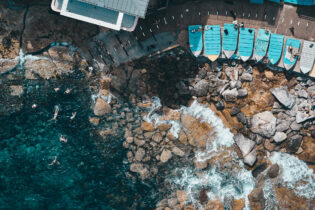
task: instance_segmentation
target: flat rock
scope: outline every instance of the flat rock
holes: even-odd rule
[[[306,122],[304,121],[310,120],[315,118],[315,116],[314,111],[312,115],[308,113],[300,111],[298,111],[296,115],[296,122],[299,123]]]
[[[267,173],[270,178],[274,178],[278,176],[279,172],[279,166],[278,164],[274,164],[272,165],[271,165]]]
[[[255,145],[255,142],[245,137],[241,134],[237,134],[234,136],[234,140],[236,144],[239,148],[241,152],[243,157],[244,157],[249,153],[251,152]]]
[[[273,138],[276,143],[280,143],[284,141],[285,139],[286,141],[287,135],[283,132],[276,132],[275,136]]]
[[[155,130],[153,123],[148,122],[144,122],[141,124],[141,128],[142,130],[151,132]]]
[[[228,76],[230,80],[235,81],[239,80],[238,79],[238,68],[236,67],[227,67],[225,70],[226,75]]]
[[[251,123],[252,125],[250,129],[251,129],[251,131],[264,137],[265,137],[269,138],[275,134],[276,128],[276,124],[277,120],[272,113],[273,112],[268,111],[264,111],[266,112],[259,113],[253,116],[251,120]]]
[[[302,89],[297,92],[297,96],[300,98],[304,98],[307,99],[308,97],[308,93],[303,89]]]
[[[283,86],[282,86],[278,88],[274,88],[270,89],[271,92],[276,99],[284,106],[289,109],[290,109],[294,106],[295,102],[295,101],[294,97],[290,94],[289,93],[287,87]]]
[[[230,115],[233,116],[234,116],[241,112],[241,110],[239,108],[233,107],[230,112]]]
[[[188,198],[186,192],[183,190],[177,190],[176,195],[177,193],[177,200],[180,202],[184,202],[184,201],[188,200]]]
[[[287,120],[281,120],[281,122],[277,125],[276,130],[276,131],[281,132],[283,132],[289,129],[290,125],[291,122]]]

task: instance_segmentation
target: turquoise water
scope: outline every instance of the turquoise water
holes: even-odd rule
[[[9,116],[0,116],[0,209],[140,209],[151,208],[154,204],[154,188],[139,181],[133,181],[126,178],[125,173],[129,170],[129,165],[122,163],[126,156],[126,152],[122,146],[123,133],[105,142],[96,134],[95,128],[89,123],[89,117],[92,113],[91,107],[91,94],[85,81],[68,80],[61,84],[53,84],[45,81],[25,82],[23,100],[24,105],[22,110]],[[52,120],[55,105],[61,107],[56,121]],[[59,142],[60,135],[64,135],[68,139],[67,143]],[[73,90],[69,94],[64,94],[64,90],[69,87]],[[76,117],[70,121],[71,112],[77,112]],[[33,103],[39,104],[37,109],[30,108]],[[59,93],[54,92],[53,87],[60,87]],[[50,165],[56,156],[57,160],[54,165]]]

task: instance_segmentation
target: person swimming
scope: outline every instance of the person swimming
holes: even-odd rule
[[[56,120],[59,112],[59,108],[60,109],[58,105],[55,105],[54,108],[55,109],[54,116],[52,119],[52,120]]]
[[[73,120],[75,117],[77,113],[78,112],[73,112],[71,118],[70,116],[70,120]]]
[[[57,161],[57,156],[55,156],[53,161],[48,165],[51,166],[52,166],[56,164],[59,164],[59,161]]]
[[[65,138],[62,134],[59,139],[61,142],[67,143],[67,138]]]

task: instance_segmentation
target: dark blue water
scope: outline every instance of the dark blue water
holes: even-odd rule
[[[0,209],[138,209],[145,209],[154,207],[153,187],[143,184],[139,181],[134,182],[126,178],[125,173],[130,166],[123,163],[126,153],[122,146],[123,135],[117,136],[105,142],[97,135],[95,129],[89,122],[89,117],[92,113],[91,107],[91,94],[85,81],[68,80],[61,84],[55,84],[43,81],[25,81],[23,99],[24,105],[22,110],[9,116],[0,116]],[[52,120],[55,104],[61,108],[56,121]],[[59,141],[60,134],[68,139],[67,144]],[[72,88],[71,94],[63,94],[66,87]],[[69,119],[73,111],[78,113],[73,120]],[[57,94],[53,88],[58,86],[62,89]],[[37,109],[30,108],[33,103],[39,104]],[[48,165],[57,157],[56,165]]]

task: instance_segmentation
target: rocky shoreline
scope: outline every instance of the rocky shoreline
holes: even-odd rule
[[[11,11],[1,6],[2,13],[14,18],[2,23],[0,52],[0,115],[5,116],[16,113],[26,106],[40,105],[39,95],[49,96],[52,92],[81,91],[71,90],[66,81],[85,82],[91,93],[89,116],[92,135],[97,139],[95,143],[102,155],[106,156],[107,148],[113,141],[120,142],[125,152],[126,177],[134,182],[140,181],[149,186],[156,186],[158,194],[153,195],[156,209],[276,209],[310,209],[315,206],[314,144],[315,130],[315,81],[308,78],[296,77],[286,72],[276,72],[267,69],[263,66],[238,62],[210,62],[202,60],[195,60],[185,49],[177,48],[155,58],[147,57],[118,66],[108,66],[96,61],[87,52],[89,47],[80,41],[88,39],[99,32],[94,26],[81,26],[87,30],[79,32],[85,37],[77,36],[69,27],[69,33],[62,33],[56,29],[48,39],[37,43],[32,33],[42,27],[35,19],[29,18],[23,21],[23,10],[28,17],[38,13],[38,8],[23,9],[19,11]],[[154,205],[139,204],[135,203],[130,209],[143,208]],[[72,44],[55,44],[58,39]],[[46,19],[44,11],[41,18]],[[50,32],[47,27],[44,34]],[[52,22],[57,20],[47,18]]]

